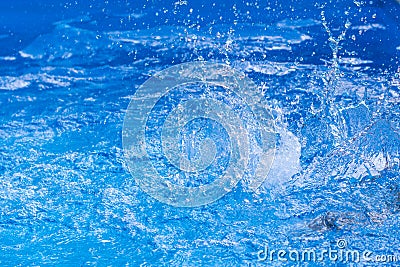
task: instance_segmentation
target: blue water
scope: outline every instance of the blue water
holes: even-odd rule
[[[258,252],[267,246],[271,250],[338,249],[339,241],[346,241],[346,249],[370,252],[374,255],[396,255],[400,262],[400,188],[399,184],[400,162],[400,5],[394,1],[228,1],[26,1],[0,2],[0,265],[5,266],[360,266],[395,266],[396,262],[348,262],[326,258],[321,261],[281,261],[277,258],[260,260]],[[139,187],[127,169],[121,138],[126,108],[140,85],[159,71],[178,64],[193,61],[220,62],[246,74],[264,93],[263,98],[271,110],[276,128],[276,149],[275,160],[264,184],[255,192],[247,189],[245,179],[221,199],[205,206],[190,208],[173,207],[152,198]],[[220,156],[228,155],[210,176],[200,176],[196,181],[183,181],[193,186],[215,180],[229,160],[228,134],[216,124],[208,123],[222,134],[214,136]],[[160,135],[155,130],[150,139]]]

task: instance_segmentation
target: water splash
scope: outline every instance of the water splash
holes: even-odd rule
[[[294,134],[280,134],[281,149],[277,152],[281,163],[272,170],[277,179],[283,176],[282,172],[297,172],[297,157],[305,137],[326,138],[323,144],[315,142],[310,157],[314,162],[306,166],[302,182],[281,185],[284,196],[267,194],[264,190],[256,194],[233,191],[218,202],[203,208],[177,209],[161,204],[144,194],[123,168],[123,155],[119,138],[124,113],[132,94],[148,75],[178,62],[192,60],[194,48],[205,60],[225,61],[226,57],[219,48],[224,46],[227,37],[216,40],[215,35],[200,31],[195,27],[162,27],[136,30],[104,32],[82,31],[78,28],[59,27],[47,35],[43,34],[25,51],[35,58],[17,58],[25,63],[16,71],[32,85],[12,91],[1,90],[0,102],[7,108],[1,109],[0,148],[0,172],[3,178],[0,184],[2,213],[0,217],[3,243],[0,261],[6,265],[33,265],[46,259],[50,265],[71,264],[102,264],[100,259],[113,263],[117,254],[120,264],[188,265],[192,264],[217,266],[244,265],[245,259],[254,259],[254,253],[267,241],[280,245],[289,243],[293,248],[323,246],[343,233],[357,246],[379,251],[398,243],[399,207],[398,169],[399,127],[399,84],[397,76],[390,87],[385,81],[391,76],[380,71],[360,72],[345,67],[340,60],[340,40],[336,54],[339,64],[330,64],[328,72],[336,68],[331,85],[322,82],[321,77],[327,77],[327,68],[317,63],[327,55],[318,55],[318,61],[292,63],[293,56],[302,56],[310,41],[321,47],[326,42],[314,37],[314,28],[306,32],[300,24],[292,21],[279,23],[278,27],[237,23],[229,56],[231,65],[243,70],[258,82],[266,85],[265,96],[299,125],[313,114],[316,118],[306,131],[291,130]],[[328,87],[331,91],[327,92],[341,117],[331,120],[337,124],[342,121],[346,131],[342,131],[347,143],[340,147],[334,147],[329,121],[322,115],[320,103]],[[50,77],[37,76],[43,66],[54,66],[53,70],[42,70],[65,83],[46,82]],[[6,72],[0,84],[10,86],[18,75]],[[214,157],[212,144],[209,154],[199,155],[200,168],[207,162],[200,159]],[[75,38],[80,31],[79,45],[64,39],[63,35]],[[230,30],[223,25],[214,25],[215,30],[225,33]],[[327,136],[315,134],[318,124]],[[196,160],[198,145],[194,144],[192,154]],[[346,99],[346,93],[354,90],[355,97]],[[186,40],[195,35],[197,39],[189,44]],[[87,41],[91,49],[80,50]],[[360,95],[363,87],[368,88],[368,94]],[[378,118],[386,119],[369,127]],[[277,59],[272,53],[284,55]],[[311,150],[305,144],[301,150]],[[305,33],[311,37],[304,42]],[[336,99],[344,96],[347,102]],[[47,91],[39,90],[44,85]],[[103,38],[95,39],[99,33]],[[202,24],[202,30],[209,26]]]
[[[325,30],[328,35],[329,46],[332,52],[332,59],[330,63],[329,69],[325,76],[322,77],[324,85],[323,104],[323,113],[329,124],[330,124],[337,143],[341,142],[345,139],[344,134],[344,130],[340,121],[340,113],[336,103],[334,103],[334,97],[336,89],[338,85],[338,81],[341,76],[341,73],[339,65],[339,61],[340,57],[338,55],[339,51],[342,47],[341,46],[341,42],[345,40],[347,32],[351,25],[348,16],[350,11],[346,11],[345,13],[347,17],[344,25],[344,29],[336,38],[328,25],[325,14],[325,10],[321,10],[321,18],[322,24]]]

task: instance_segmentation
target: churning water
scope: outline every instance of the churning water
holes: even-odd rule
[[[18,12],[2,16],[0,71],[0,262],[2,266],[260,266],[344,266],[350,263],[376,267],[378,256],[400,256],[400,185],[400,73],[398,66],[400,49],[399,8],[396,2],[385,1],[324,3],[305,2],[265,3],[261,1],[222,3],[170,2],[154,1],[141,4],[117,3],[67,4],[53,7],[60,15],[37,4],[34,8],[47,12],[34,31],[27,21],[36,21],[27,3],[11,10],[28,10],[22,22],[17,23]],[[126,159],[123,148],[123,125],[129,104],[144,82],[170,67],[189,62],[210,63],[215,72],[244,74],[255,84],[244,88],[268,110],[265,114],[248,109],[238,91],[225,90],[220,84],[200,84],[213,73],[204,72],[202,77],[189,85],[176,87],[150,105],[139,106],[131,119],[137,123],[146,118],[146,132],[140,140],[147,144],[148,161],[137,158],[133,163]],[[153,177],[160,175],[171,185],[193,188],[213,184],[228,171],[232,171],[226,192],[209,191],[217,195],[203,201],[201,192],[193,193],[194,202],[180,202],[151,183]],[[313,249],[319,254],[323,249],[370,251],[375,262],[331,257],[327,253],[323,260],[296,258],[296,252]],[[254,116],[267,117],[273,125],[267,135],[272,144],[274,160],[260,165],[265,138]],[[149,180],[144,187],[128,172],[131,163]],[[179,136],[178,140],[165,141],[170,153],[163,146],[162,136]],[[270,257],[271,250],[284,250],[286,261],[278,259],[277,252]],[[165,133],[164,123],[183,128]],[[151,91],[142,101],[153,101],[155,91]],[[142,107],[151,109],[146,117],[141,117]],[[254,176],[263,184],[251,187]],[[194,72],[186,70],[178,77],[188,77]],[[180,169],[172,168],[168,160],[175,162]],[[178,120],[169,119],[171,112]],[[179,105],[195,99],[184,107]],[[242,157],[249,159],[243,166]],[[247,139],[248,147],[240,142]]]

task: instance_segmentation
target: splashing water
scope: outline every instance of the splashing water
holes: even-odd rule
[[[398,183],[400,156],[400,94],[398,64],[400,41],[396,17],[390,14],[397,6],[388,7],[360,2],[354,10],[340,4],[334,9],[324,6],[321,12],[313,3],[294,4],[290,2],[237,4],[225,14],[226,6],[210,3],[202,7],[188,1],[175,1],[174,5],[156,6],[153,2],[137,8],[125,7],[108,13],[87,11],[70,19],[61,18],[50,28],[36,27],[39,32],[29,40],[24,39],[14,52],[4,45],[0,59],[0,172],[0,263],[5,266],[61,265],[194,266],[242,266],[266,264],[258,261],[257,253],[267,245],[272,249],[336,248],[338,239],[346,239],[348,249],[369,250],[377,254],[398,254],[399,234],[400,189]],[[276,128],[273,136],[276,144],[275,160],[269,172],[258,171],[267,178],[255,193],[247,188],[254,176],[248,175],[219,200],[202,207],[178,208],[163,204],[145,193],[129,172],[121,138],[127,107],[145,81],[172,66],[193,61],[229,64],[230,68],[252,80],[263,101],[270,107]],[[224,95],[224,86],[207,87],[194,83],[189,86],[175,87],[154,106],[144,141],[154,145],[135,153],[148,152],[156,159],[170,158],[175,165],[190,171],[197,167],[197,176],[169,176],[168,183],[193,187],[214,182],[229,165],[233,143],[229,138],[238,138],[228,126],[236,123],[243,98],[233,95]],[[180,100],[195,99],[211,95],[214,100],[223,99],[232,116],[219,122],[182,116],[184,111],[196,106],[192,102],[173,112],[178,119],[167,118],[166,112]],[[164,153],[162,137],[168,129],[160,129],[163,119],[172,129],[183,124],[180,141],[169,146],[183,154]],[[255,154],[259,144],[256,123],[249,123],[254,151],[248,152]],[[338,31],[330,17],[338,14],[344,16]],[[0,40],[13,44],[14,36],[0,34]],[[160,160],[156,170],[160,173],[176,170],[166,168]],[[274,261],[275,266],[293,266],[292,262]],[[208,165],[215,175],[201,176]],[[227,111],[214,102],[214,112]],[[333,266],[331,261],[322,261],[321,266]],[[187,68],[183,76],[197,73]],[[310,267],[314,262],[301,262]]]

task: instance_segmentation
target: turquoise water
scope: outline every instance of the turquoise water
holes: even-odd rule
[[[123,2],[53,3],[42,1],[31,4],[18,0],[12,4],[1,3],[0,56],[0,229],[0,264],[6,266],[294,266],[395,266],[394,257],[400,257],[399,211],[400,207],[399,167],[400,161],[400,73],[398,67],[400,49],[398,3],[389,1],[323,3],[305,2],[260,2],[205,3],[186,1],[133,3]],[[270,170],[265,170],[266,179],[255,192],[247,187],[252,175],[247,175],[223,197],[207,205],[189,208],[174,207],[157,200],[143,190],[129,172],[122,144],[123,123],[130,102],[141,85],[158,72],[182,63],[203,61],[224,64],[250,78],[261,92],[260,98],[267,103],[274,122],[275,156]],[[190,160],[198,159],[202,142],[211,137],[219,156],[211,167],[212,175],[203,173],[191,180],[185,176],[173,177],[167,163],[156,165],[160,172],[170,174],[170,182],[192,187],[212,183],[227,169],[232,158],[230,132],[213,120],[198,119],[182,131],[182,140],[190,141],[190,131],[197,130],[199,140],[192,146],[185,146]],[[352,260],[327,255],[321,260],[302,260],[289,250],[302,252],[314,249],[319,257],[324,249],[370,252],[374,261]],[[153,112],[171,112],[168,100],[190,99],[185,90],[178,87],[171,99],[163,98]],[[154,130],[146,132],[148,145],[160,142],[160,122],[154,114],[149,120]],[[156,145],[149,148],[153,162],[165,155]],[[225,97],[220,89],[214,88],[208,96],[216,99]],[[284,250],[287,261],[279,260],[276,252],[269,258],[271,250]],[[234,106],[236,102],[227,97],[226,104]]]

